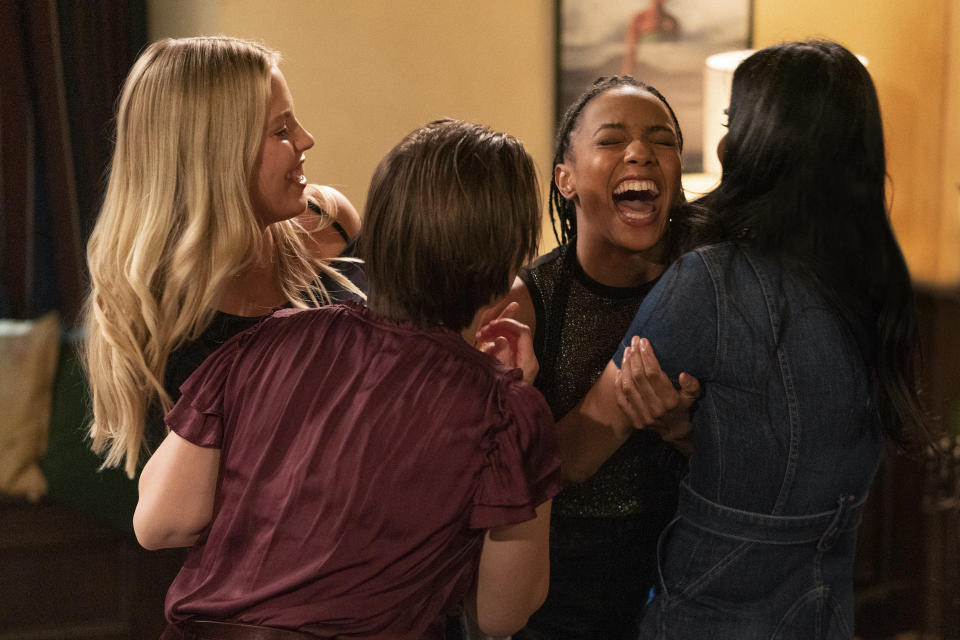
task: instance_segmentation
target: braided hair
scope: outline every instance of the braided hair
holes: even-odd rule
[[[623,86],[635,87],[652,94],[663,103],[672,119],[676,130],[678,147],[682,153],[683,139],[679,123],[673,110],[665,98],[657,89],[628,75],[601,76],[569,106],[563,115],[556,139],[556,149],[552,167],[554,172],[557,165],[563,163],[570,150],[570,134],[575,128],[584,109],[593,99],[609,90]],[[564,198],[554,180],[551,180],[549,199],[549,211],[554,234],[559,244],[565,244],[576,235],[576,212],[574,203]]]

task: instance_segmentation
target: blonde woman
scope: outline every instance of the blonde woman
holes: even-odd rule
[[[146,49],[129,72],[119,101],[116,140],[106,197],[87,249],[92,286],[86,310],[85,360],[93,402],[92,449],[105,456],[105,467],[122,466],[133,478],[142,453],[165,437],[162,415],[179,396],[179,385],[220,344],[281,306],[315,306],[325,301],[327,283],[359,294],[354,286],[327,263],[360,228],[359,214],[342,195],[330,188],[308,185],[302,167],[314,139],[294,116],[292,97],[278,66],[279,54],[257,43],[224,37],[158,40]]]

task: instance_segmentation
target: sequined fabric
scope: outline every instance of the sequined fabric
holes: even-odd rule
[[[545,396],[556,418],[560,418],[576,405],[597,379],[616,350],[644,297],[655,282],[631,288],[610,287],[594,281],[582,270],[570,248],[573,244],[561,246],[539,259],[520,274],[531,294],[537,317],[535,349],[540,365],[540,373],[535,384]],[[662,511],[675,503],[678,475],[684,463],[680,455],[651,432],[637,431],[585,483],[570,486],[554,499],[552,510],[555,515],[569,517],[617,517]]]

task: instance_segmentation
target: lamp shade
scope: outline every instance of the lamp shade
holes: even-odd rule
[[[705,61],[702,118],[703,116],[703,152],[703,173],[712,176],[720,176],[721,166],[716,154],[717,145],[725,133],[726,116],[724,112],[729,105],[733,74],[738,65],[756,50],[753,49],[727,51],[708,56]],[[860,54],[856,56],[864,66],[868,66],[868,59]]]
[[[752,49],[721,52],[707,57],[705,62],[703,95],[704,99],[702,114],[703,120],[703,173],[720,176],[721,166],[716,154],[717,145],[725,133],[726,116],[724,112],[729,104],[733,73],[740,62],[753,53]]]

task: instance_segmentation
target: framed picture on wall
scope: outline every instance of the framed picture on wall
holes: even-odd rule
[[[703,150],[703,94],[705,59],[718,52],[749,49],[752,38],[752,0],[557,0],[558,62],[557,113],[559,118],[570,103],[600,75],[628,74],[656,88],[668,99],[676,114],[684,134],[684,172],[702,171],[704,155],[714,150]]]

